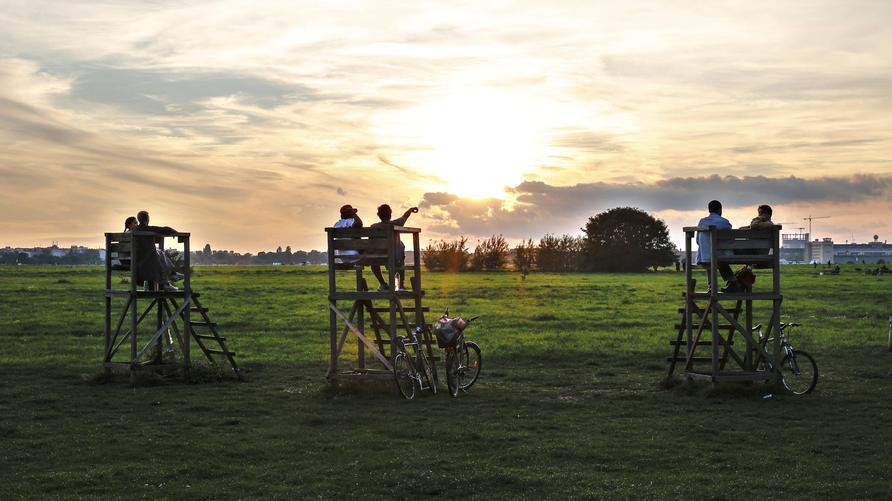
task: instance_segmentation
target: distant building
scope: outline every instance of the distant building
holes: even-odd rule
[[[811,258],[809,262],[828,263],[834,263],[834,244],[831,238],[825,238],[821,240],[816,239],[810,244]]]
[[[807,263],[811,262],[811,257],[809,237],[809,233],[793,233],[789,234],[782,234],[782,245],[780,251],[780,260],[793,263]]]
[[[874,235],[873,242],[858,244],[854,243],[838,244],[834,244],[834,254],[833,261],[839,263],[863,263],[872,264],[883,263],[885,264],[892,263],[892,244],[888,244],[886,241],[880,242],[878,235]]]
[[[879,236],[875,234],[873,242],[865,243],[834,243],[831,238],[808,240],[810,235],[807,233],[782,235],[781,260],[791,263],[810,263],[814,262],[823,263],[864,263],[868,264],[887,263],[892,263],[892,245],[884,241],[879,241]]]

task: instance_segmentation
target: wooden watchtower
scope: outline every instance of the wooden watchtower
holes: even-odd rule
[[[755,311],[768,316],[762,322],[767,328],[766,336],[770,337],[779,331],[781,303],[783,299],[780,286],[779,235],[780,226],[758,230],[717,230],[714,226],[706,227],[685,227],[685,301],[681,323],[676,325],[677,335],[672,344],[675,352],[669,359],[669,377],[671,377],[677,364],[681,364],[687,377],[694,379],[705,379],[713,382],[734,381],[779,380],[778,368],[783,354],[778,336],[771,345],[763,346],[753,337],[754,317]],[[764,272],[758,275],[756,291],[751,286],[738,292],[722,292],[719,287],[718,267],[722,264],[739,264],[770,271],[770,278],[766,281]],[[696,291],[696,281],[693,276],[692,241],[697,231],[708,235],[712,250],[709,283],[713,284],[708,291]],[[754,311],[754,304],[766,306]],[[762,282],[769,282],[767,288]]]
[[[234,360],[235,353],[228,350],[225,338],[220,337],[216,323],[211,321],[208,309],[199,302],[199,293],[192,289],[191,277],[189,232],[164,235],[151,232],[138,231],[121,233],[105,233],[106,247],[105,286],[105,330],[104,367],[107,374],[113,367],[129,370],[131,383],[135,383],[137,371],[148,371],[181,369],[188,371],[192,366],[192,341],[196,344],[212,365],[218,365],[214,356],[224,357],[240,380],[241,374]],[[146,245],[145,241],[158,243],[158,252],[163,252],[165,237],[176,238],[183,246],[184,261],[182,290],[165,290],[138,283],[137,245]],[[129,283],[126,289],[113,289],[114,272],[124,272],[121,283]],[[129,351],[120,349],[129,340]],[[155,244],[151,243],[151,252],[155,252]],[[118,318],[113,329],[113,317]],[[144,324],[153,324],[150,329]]]
[[[422,305],[423,296],[419,241],[420,229],[400,226],[388,226],[375,228],[327,228],[330,331],[330,363],[326,378],[332,382],[351,379],[393,379],[392,359],[395,353],[397,336],[416,332],[429,359],[436,360],[432,345],[431,326],[426,323],[424,314],[430,310]],[[386,266],[387,290],[370,289],[362,272],[369,266]],[[357,357],[356,365],[346,370],[340,370],[339,365],[349,333],[356,337]],[[411,265],[398,267],[401,249],[400,235],[411,235],[414,261]],[[397,273],[403,274],[412,271],[411,290],[403,291],[397,290]],[[367,351],[380,363],[380,368],[369,368],[366,364]],[[353,271],[353,277],[347,277],[337,271]],[[339,305],[349,305],[348,311]]]

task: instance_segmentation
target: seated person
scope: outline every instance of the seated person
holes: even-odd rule
[[[167,255],[155,246],[156,238],[149,236],[135,236],[135,247],[137,270],[137,283],[150,282],[160,285],[167,291],[178,291],[176,287],[172,285],[171,281],[175,281],[183,278],[182,274],[176,273],[174,264]],[[138,225],[131,231],[140,232],[152,232],[160,235],[173,236],[179,232],[169,227],[149,226],[149,215],[147,211],[140,211],[137,215]]]
[[[411,214],[418,212],[418,207],[413,207],[409,209],[399,218],[391,220],[392,214],[392,210],[390,206],[385,203],[378,207],[377,214],[381,221],[371,225],[371,228],[389,227],[398,226],[404,226]],[[398,239],[398,245],[396,251],[396,262],[398,285],[398,290],[405,291],[405,272],[403,269],[405,266],[405,245]],[[380,284],[378,291],[384,291],[388,290],[388,285],[382,274],[380,266],[373,265],[372,270]]]
[[[769,205],[760,205],[757,209],[757,217],[753,219],[750,224],[738,229],[766,230],[771,229],[775,226],[771,219],[773,211]],[[742,255],[766,255],[770,254],[770,249],[741,249],[735,250],[735,254]],[[771,266],[763,263],[752,267],[759,268],[768,268]]]
[[[722,216],[722,205],[720,201],[716,200],[711,200],[708,205],[709,215],[703,218],[699,221],[698,226],[703,227],[713,226],[716,230],[732,229],[730,222]],[[707,269],[707,276],[711,281],[711,257],[710,234],[707,232],[698,232],[697,237],[698,252],[697,259],[697,264]],[[738,282],[729,264],[725,263],[718,263],[718,271],[720,275],[727,283],[726,287],[721,289],[722,292],[740,292],[744,289]],[[711,291],[714,285],[710,283],[710,289]]]
[[[751,229],[755,230],[766,229],[772,229],[775,225],[771,220],[773,209],[768,205],[760,205],[757,209],[757,217],[753,219],[749,225],[739,228],[742,229]]]
[[[332,226],[335,228],[360,228],[364,225],[357,213],[359,211],[348,204],[340,207],[340,219]],[[335,250],[336,262],[348,264],[358,261],[359,257],[359,252],[355,250]]]

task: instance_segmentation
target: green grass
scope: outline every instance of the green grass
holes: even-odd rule
[[[444,393],[403,402],[389,385],[363,385],[332,390],[324,381],[328,352],[327,278],[319,267],[198,267],[193,282],[247,372],[245,384],[230,380],[200,384],[171,381],[131,388],[123,375],[106,384],[97,384],[103,343],[102,274],[98,267],[0,267],[0,498],[354,498],[492,497],[551,498],[889,498],[888,451],[892,441],[891,356],[885,348],[892,278],[862,275],[847,265],[840,276],[820,276],[810,267],[784,267],[784,319],[806,325],[791,341],[816,356],[822,375],[814,395],[791,398],[763,386],[683,384],[668,391],[660,388],[681,300],[683,274],[532,274],[524,281],[510,273],[454,274],[425,274],[426,302],[436,313],[448,305],[453,313],[483,316],[467,335],[483,347],[483,376],[470,393],[453,400]],[[764,286],[768,275],[761,272],[757,286]]]

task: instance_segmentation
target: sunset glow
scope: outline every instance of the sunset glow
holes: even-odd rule
[[[8,1],[0,11],[0,227],[6,245],[62,243],[98,245],[102,232],[119,227],[125,216],[147,208],[158,222],[194,232],[197,241],[238,250],[321,247],[324,227],[333,223],[340,205],[350,202],[369,218],[381,202],[398,208],[423,207],[413,219],[430,239],[503,233],[512,240],[552,233],[577,233],[587,216],[622,204],[665,215],[676,240],[683,225],[700,218],[709,198],[727,199],[729,211],[745,220],[759,203],[771,203],[784,222],[827,213],[814,235],[860,240],[892,238],[892,223],[879,215],[892,211],[892,70],[892,3],[872,1],[787,3],[668,4],[641,0],[637,2],[514,2],[507,4],[432,2],[180,2],[146,7],[141,3]]]

